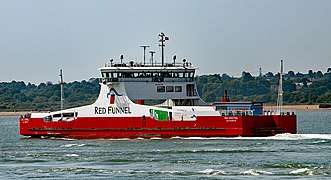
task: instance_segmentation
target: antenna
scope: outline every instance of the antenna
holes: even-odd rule
[[[153,51],[149,51],[149,52],[151,55],[151,63],[153,67],[153,56],[155,52]]]
[[[111,65],[110,63],[111,67],[113,64],[113,58],[110,58],[110,61]]]
[[[262,67],[260,67],[259,70],[259,77],[262,77]]]
[[[63,76],[62,69],[60,69],[60,80],[59,84],[60,82],[61,92],[61,112],[63,109],[63,103],[64,99],[63,92]]]
[[[280,114],[281,114],[282,110],[283,102],[283,97],[282,84],[283,68],[283,60],[281,60],[281,69],[279,77],[278,95],[277,102],[277,113]]]
[[[162,67],[164,64],[164,45],[165,47],[164,42],[167,40],[169,40],[169,37],[166,37],[164,33],[162,32],[158,35],[160,38],[159,42],[162,43],[158,46],[161,46],[161,59]]]
[[[144,51],[144,66],[145,64],[145,51],[147,47],[151,47],[147,45],[142,45],[139,47],[142,47]]]
[[[123,54],[120,55],[121,65],[124,64],[122,62],[124,58]]]

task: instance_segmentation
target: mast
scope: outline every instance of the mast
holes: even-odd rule
[[[164,46],[165,46],[164,42],[167,40],[169,40],[169,37],[166,37],[164,33],[162,31],[159,35],[160,39],[159,42],[162,43],[158,46],[161,46],[161,61],[163,67],[164,65]]]
[[[149,51],[149,52],[151,55],[151,64],[153,67],[153,58],[155,51]]]
[[[283,60],[281,60],[281,69],[279,79],[278,93],[277,104],[277,114],[281,114],[282,110],[283,102],[283,96],[282,83],[283,77],[282,79],[283,75]]]
[[[145,64],[145,52],[147,47],[151,47],[147,45],[142,45],[139,47],[142,47],[144,51],[144,66]]]
[[[63,109],[63,104],[64,100],[63,91],[63,79],[62,68],[60,71],[60,80],[61,94],[61,112]]]

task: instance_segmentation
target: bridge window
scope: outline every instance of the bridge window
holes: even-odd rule
[[[147,73],[146,72],[145,77],[152,77],[152,74],[151,73]]]
[[[111,77],[110,76],[110,73],[103,72],[102,75],[102,77],[107,78]]]
[[[175,92],[182,92],[182,86],[175,86]]]
[[[133,73],[133,77],[135,77],[135,78],[139,77],[139,73]]]
[[[157,86],[157,92],[165,92],[165,86]]]
[[[161,73],[153,73],[153,77],[161,77]]]
[[[162,76],[167,78],[171,78],[172,76],[172,74],[168,72],[164,72],[163,74],[162,72]]]
[[[123,74],[122,72],[122,77],[125,78],[132,78],[133,77],[133,73],[129,72],[124,72]]]
[[[190,72],[190,77],[193,78],[194,76],[194,72]]]
[[[107,78],[193,78],[194,76],[194,71],[178,72],[161,72],[163,71],[157,72],[147,72],[141,71],[143,72],[102,72],[102,77]]]
[[[166,92],[174,92],[174,87],[172,86],[166,86]]]

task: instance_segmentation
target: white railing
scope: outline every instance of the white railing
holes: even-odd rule
[[[220,110],[220,115],[223,116],[253,116],[254,114],[254,110],[239,110],[235,111],[229,110],[222,110],[221,112]]]

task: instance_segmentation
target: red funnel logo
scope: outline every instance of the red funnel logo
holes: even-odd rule
[[[109,92],[107,94],[107,98],[111,99],[110,100],[110,104],[114,104],[115,100],[115,95],[120,96],[122,96],[122,94],[119,94],[114,88],[110,88]]]

